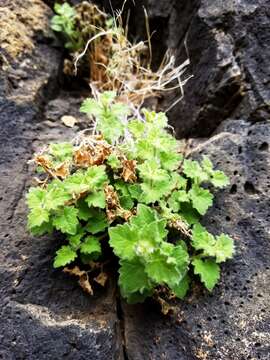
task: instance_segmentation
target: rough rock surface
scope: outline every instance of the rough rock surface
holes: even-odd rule
[[[0,3],[0,23],[2,13],[9,10],[16,9],[17,18],[22,28],[27,27],[27,38],[21,38],[20,48],[11,56],[7,49],[15,50],[16,43],[10,43],[8,49],[5,43],[1,43],[0,54],[0,121],[1,125],[0,138],[0,220],[0,242],[1,246],[0,263],[0,325],[1,329],[0,340],[0,358],[5,360],[22,359],[32,360],[41,359],[95,359],[100,360],[120,358],[122,346],[118,338],[118,323],[114,293],[115,287],[113,281],[106,291],[98,291],[93,299],[85,295],[74,280],[52,269],[53,253],[58,241],[54,238],[32,238],[25,229],[26,221],[25,191],[30,184],[30,173],[27,162],[37,144],[45,144],[50,139],[58,139],[65,130],[65,136],[72,136],[72,131],[61,125],[57,127],[51,127],[43,114],[45,104],[57,91],[57,80],[61,55],[59,51],[49,46],[50,38],[43,37],[48,31],[48,21],[51,11],[41,1],[35,0],[34,6],[37,18],[47,19],[41,25],[43,36],[40,37],[40,31],[29,20],[33,5],[31,1],[18,2],[12,1]]]
[[[238,119],[257,121],[269,118],[270,93],[269,83],[270,29],[270,0],[231,0],[225,1],[195,0],[187,1],[171,0],[141,0],[136,2],[136,7],[131,18],[135,19],[132,30],[138,35],[145,38],[144,14],[141,8],[142,4],[146,6],[150,21],[151,30],[155,32],[152,39],[154,54],[154,62],[159,63],[165,50],[169,48],[174,49],[179,63],[185,60],[188,55],[191,62],[188,73],[195,75],[185,87],[185,95],[183,100],[169,113],[171,122],[175,127],[178,135],[182,137],[199,136],[209,136],[218,126],[225,119],[229,116]],[[166,110],[175,98],[177,93],[162,100],[159,107]],[[119,8],[119,2],[114,2]]]
[[[204,220],[207,228],[215,233],[226,232],[235,238],[237,254],[234,259],[224,265],[220,284],[210,295],[199,286],[194,287],[185,301],[175,303],[175,313],[169,317],[161,316],[159,309],[151,303],[135,306],[120,304],[115,295],[115,284],[112,280],[107,290],[97,290],[92,299],[84,294],[75,281],[60,272],[52,269],[52,257],[60,239],[52,238],[32,238],[25,230],[26,217],[25,192],[30,184],[30,170],[26,164],[35,149],[63,136],[67,139],[73,137],[77,127],[69,129],[60,122],[61,115],[79,116],[74,109],[79,103],[81,94],[75,96],[59,90],[58,77],[61,54],[53,48],[51,34],[48,28],[48,19],[51,13],[45,3],[52,5],[53,1],[5,0],[0,3],[0,28],[9,18],[13,23],[14,37],[5,38],[0,45],[0,221],[0,303],[0,359],[66,359],[193,360],[268,360],[270,351],[269,271],[270,267],[269,228],[270,155],[269,151],[270,125],[267,119],[269,98],[266,61],[269,48],[268,22],[269,8],[267,0],[213,1],[205,0],[177,1],[137,0],[131,19],[133,23],[131,31],[141,36],[144,22],[140,5],[147,5],[152,29],[158,29],[152,40],[155,48],[154,61],[158,62],[167,46],[175,48],[180,61],[185,58],[183,40],[186,36],[194,77],[187,86],[185,100],[171,112],[170,117],[180,136],[209,136],[214,130],[216,135],[208,140],[194,140],[193,158],[207,153],[216,166],[224,170],[232,180],[231,187],[217,193],[215,205]],[[98,1],[109,9],[109,0]],[[170,99],[165,99],[160,106],[164,108]],[[121,6],[121,0],[112,3]]]
[[[268,359],[270,348],[270,311],[269,307],[270,299],[269,289],[270,285],[270,219],[269,215],[270,197],[270,154],[269,149],[270,123],[248,124],[240,120],[231,120],[224,124],[221,133],[202,143],[194,150],[192,157],[198,158],[203,154],[208,155],[217,167],[223,169],[231,177],[231,187],[216,194],[215,204],[204,219],[205,226],[212,232],[216,234],[223,232],[230,234],[236,241],[236,255],[233,260],[223,266],[222,279],[211,295],[199,288],[194,288],[187,300],[177,303],[174,316],[162,318],[151,305],[123,306],[123,317],[125,321],[125,336],[127,356],[131,360],[156,359],[181,360],[201,359],[226,360]]]

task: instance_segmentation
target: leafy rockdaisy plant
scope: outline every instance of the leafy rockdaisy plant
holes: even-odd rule
[[[183,157],[182,145],[172,134],[166,115],[144,109],[135,112],[131,107],[118,101],[114,92],[105,92],[95,99],[91,98],[85,100],[81,107],[81,111],[88,114],[92,120],[90,133],[80,133],[74,141],[49,145],[45,151],[35,155],[33,160],[37,167],[39,177],[37,186],[31,187],[27,195],[27,203],[29,208],[28,227],[34,236],[40,236],[47,233],[52,235],[55,230],[62,233],[62,243],[56,253],[53,266],[79,276],[81,285],[92,294],[92,282],[96,281],[104,285],[108,276],[102,266],[117,257],[118,282],[122,297],[129,303],[143,302],[146,298],[152,296],[162,288],[167,294],[181,299],[185,297],[191,283],[198,278],[210,292],[220,279],[220,264],[233,256],[234,250],[233,240],[226,234],[213,235],[200,224],[200,219],[213,204],[213,189],[226,187],[230,183],[227,177],[222,171],[214,169],[211,160],[204,156],[200,162]],[[99,271],[98,277],[92,278],[93,271]]]

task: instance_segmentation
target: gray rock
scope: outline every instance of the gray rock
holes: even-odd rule
[[[133,13],[135,20],[131,31],[145,39],[144,14],[140,8],[142,4],[146,6],[149,15],[151,30],[155,32],[152,39],[155,65],[159,63],[166,49],[171,48],[175,50],[179,64],[185,60],[188,55],[191,62],[187,75],[191,72],[194,76],[185,87],[185,98],[169,114],[170,120],[180,137],[200,136],[210,136],[223,120],[230,116],[254,122],[269,119],[269,107],[270,101],[268,60],[270,55],[269,30],[270,5],[269,0],[250,1],[246,0],[236,1],[232,0],[226,1],[193,0],[189,1],[144,0],[138,3]],[[167,109],[179,95],[175,93],[160,100],[160,109]]]
[[[79,116],[74,110],[80,99],[59,91],[58,76],[61,53],[50,46],[52,34],[38,23],[34,30],[30,27],[26,45],[31,47],[14,58],[10,57],[6,48],[0,48],[0,172],[0,240],[1,244],[0,263],[0,326],[0,358],[8,359],[125,359],[133,360],[155,359],[184,360],[201,359],[224,360],[269,359],[269,317],[269,207],[270,203],[269,152],[270,124],[264,121],[268,115],[267,103],[269,99],[266,61],[268,48],[267,23],[268,11],[267,0],[214,2],[208,1],[147,1],[151,27],[158,30],[153,39],[155,64],[160,60],[167,46],[175,48],[180,62],[186,57],[182,39],[186,36],[194,77],[187,86],[185,99],[169,115],[180,136],[207,136],[215,130],[216,135],[208,140],[202,139],[193,141],[193,157],[198,158],[203,154],[208,154],[218,168],[222,169],[230,176],[232,183],[228,189],[216,193],[215,205],[204,219],[205,226],[214,233],[225,232],[235,238],[237,252],[235,258],[223,266],[222,279],[211,295],[199,286],[193,287],[186,301],[175,302],[175,313],[169,317],[163,317],[155,304],[147,301],[144,305],[130,306],[119,302],[115,294],[115,283],[113,279],[106,290],[96,289],[94,297],[85,295],[74,280],[52,268],[53,255],[61,240],[55,237],[32,238],[25,229],[26,221],[25,193],[30,183],[31,171],[27,166],[27,160],[31,158],[33,151],[45,143],[73,137],[76,128],[68,129],[57,120],[63,115]],[[141,35],[144,24],[143,14],[139,6],[147,2],[140,0],[133,11],[131,32]],[[49,19],[51,12],[40,0],[33,0],[41,20]],[[31,1],[14,0],[9,2],[27,10],[19,20],[29,26],[27,15]],[[164,108],[172,99],[166,99],[159,105]],[[109,7],[107,0],[102,3]]]
[[[269,325],[270,307],[269,282],[270,276],[270,219],[269,215],[270,199],[270,154],[269,149],[270,123],[263,123],[237,128],[241,121],[232,119],[226,131],[201,144],[193,152],[193,158],[200,158],[202,154],[208,155],[219,169],[223,169],[231,179],[231,186],[224,190],[216,193],[214,206],[204,218],[204,225],[212,232],[216,234],[224,232],[235,238],[236,252],[235,258],[223,265],[221,281],[211,295],[201,288],[194,287],[187,300],[176,303],[175,314],[168,318],[159,316],[153,304],[130,306],[123,305],[123,317],[125,321],[125,342],[128,359],[139,360],[148,358],[173,360],[190,359],[236,360],[257,359],[269,360],[270,329]]]
[[[0,220],[0,242],[1,246],[0,261],[0,325],[1,329],[0,340],[0,358],[6,360],[25,359],[29,360],[44,359],[95,359],[99,360],[116,359],[121,357],[122,345],[119,339],[119,328],[114,293],[115,285],[112,280],[107,290],[97,290],[93,298],[84,294],[75,280],[52,268],[53,255],[61,240],[54,237],[34,238],[26,231],[26,216],[25,193],[30,184],[31,172],[27,165],[27,160],[31,158],[37,146],[46,144],[48,139],[58,140],[63,137],[75,135],[62,125],[56,130],[48,127],[43,113],[45,105],[58,91],[58,73],[61,62],[61,53],[47,44],[46,37],[41,42],[35,29],[29,28],[28,44],[34,44],[34,49],[23,47],[24,51],[13,59],[3,50],[8,63],[0,63],[0,121],[1,125],[0,136]],[[20,20],[22,24],[27,22],[30,7],[35,5],[39,12],[34,15],[49,18],[52,13],[40,0],[24,1],[22,5],[19,1],[8,2],[9,6],[22,6],[23,10]]]

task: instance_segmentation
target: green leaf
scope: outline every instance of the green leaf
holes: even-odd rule
[[[74,261],[77,256],[76,251],[75,251],[69,246],[63,246],[55,253],[57,254],[55,258],[53,266],[56,268],[68,265],[69,264]]]
[[[89,207],[84,200],[85,199],[82,199],[77,202],[78,216],[78,218],[81,220],[87,221],[92,215],[92,211]]]
[[[49,149],[49,153],[54,156],[55,159],[62,162],[66,160],[68,160],[72,158],[73,154],[73,145],[70,143],[57,143],[55,144],[50,144]]]
[[[54,6],[54,8],[55,12],[68,18],[72,17],[76,15],[75,9],[67,3],[65,2],[64,4],[60,4],[56,3]]]
[[[53,180],[48,186],[47,188],[47,192],[45,202],[45,206],[47,210],[56,210],[60,207],[64,206],[68,201],[72,199],[72,196],[68,193],[63,184],[64,183],[59,180]]]
[[[136,216],[132,216],[130,220],[130,224],[139,228],[139,229],[148,224],[156,220],[157,220],[157,215],[156,211],[149,207],[143,204],[139,204],[138,203]]]
[[[167,283],[170,287],[178,284],[185,274],[187,270],[188,262],[188,255],[185,249],[180,245],[172,248],[170,255],[162,254],[160,250],[157,250],[152,256],[151,260],[145,265],[145,270],[149,277],[154,281],[159,284]]]
[[[149,111],[148,109],[144,108],[142,110],[143,115],[144,114],[146,122],[152,124],[154,123],[158,128],[162,129],[166,127],[168,123],[168,119],[165,113],[161,112],[157,113],[154,111]]]
[[[192,202],[194,208],[202,215],[204,215],[210,206],[212,206],[213,202],[213,196],[209,191],[209,190],[201,188],[198,184],[194,184],[189,192],[189,196]]]
[[[85,232],[83,228],[79,228],[79,229],[75,235],[68,235],[67,238],[70,245],[74,250],[76,250],[80,247],[82,238],[85,236]]]
[[[188,276],[186,275],[179,283],[173,286],[171,286],[171,289],[176,296],[177,298],[182,299],[185,297],[189,288],[189,281],[190,281]]]
[[[67,178],[63,182],[65,190],[70,194],[73,195],[78,195],[85,192],[90,190],[89,188],[89,184],[87,183],[85,175],[83,171],[80,170],[78,171]]]
[[[102,166],[95,166],[88,167],[87,171],[78,170],[78,171],[67,178],[63,182],[65,190],[70,194],[74,195],[78,195],[85,192],[89,191],[93,191],[93,190],[102,188],[108,179],[105,170],[105,166],[101,165]]]
[[[172,190],[177,189],[186,190],[187,186],[187,179],[186,179],[180,175],[176,172],[172,172],[171,175],[171,188]]]
[[[139,260],[138,258],[133,261],[121,261],[120,263],[121,265],[119,271],[119,283],[122,295],[129,294],[138,292],[142,294],[146,290],[153,287],[153,286],[145,271],[144,266]]]
[[[128,260],[132,260],[137,253],[143,256],[147,256],[153,252],[163,238],[167,236],[166,224],[166,220],[158,220],[155,211],[145,205],[139,204],[137,208],[137,215],[132,217],[130,220],[130,224],[119,225],[109,229],[110,242],[109,242],[113,249],[115,254],[121,258]]]
[[[118,158],[116,154],[112,153],[107,159],[107,164],[114,170],[120,169],[122,166],[121,162]]]
[[[221,187],[226,187],[229,183],[229,179],[224,173],[224,172],[218,170],[216,171],[213,170],[213,164],[211,161],[207,156],[203,156],[202,166],[205,172],[209,175],[211,183],[216,187],[223,188]]]
[[[131,210],[133,208],[134,204],[134,203],[131,197],[129,196],[120,196],[119,198],[121,207],[127,210]]]
[[[198,258],[194,258],[196,259],[193,259],[192,263],[194,267],[194,273],[200,276],[201,281],[203,282],[206,288],[210,291],[212,291],[214,287],[217,283],[220,277],[220,269],[218,265],[212,260],[203,260]]]
[[[180,278],[181,278],[178,270],[175,264],[168,262],[168,257],[163,255],[158,251],[156,251],[153,255],[151,261],[148,262],[145,267],[145,270],[148,275],[152,280],[153,281],[159,284],[163,284],[169,282],[172,284],[176,284],[178,283]]]
[[[77,227],[79,223],[77,216],[78,214],[78,210],[73,206],[69,206],[71,207],[66,207],[60,211],[56,213],[55,217],[53,219],[53,224],[57,230],[61,231],[63,233],[72,234],[70,235],[75,235],[77,231]]]
[[[140,197],[142,193],[142,192],[141,188],[139,184],[128,184],[127,187],[128,185],[128,189],[130,196],[131,194],[132,199],[138,200]]]
[[[142,164],[137,166],[138,169],[141,177],[146,180],[149,180],[155,182],[163,182],[170,181],[169,173],[165,170],[160,168],[155,160],[148,160],[150,161],[146,161]]]
[[[89,207],[91,207],[91,206],[100,208],[104,209],[106,206],[106,199],[105,194],[103,190],[102,190],[100,191],[99,191],[92,193],[86,197],[85,201],[86,201]]]
[[[62,30],[62,26],[55,23],[54,24],[52,20],[51,27],[51,29],[55,31],[56,32],[61,32]]]
[[[137,228],[139,240],[135,246],[135,251],[137,255],[147,259],[159,246],[162,241],[164,237],[166,237],[168,232],[166,229],[166,220],[162,220],[158,221],[155,221],[149,224],[145,224],[142,228]]]
[[[219,236],[217,236],[216,241],[215,250],[216,262],[219,263],[226,261],[228,259],[232,258],[234,253],[234,244],[233,239],[228,236],[229,235],[222,234]]]
[[[142,293],[138,292],[130,293],[124,293],[122,289],[120,287],[122,297],[125,298],[128,304],[132,304],[143,303],[147,297],[148,297],[152,296],[154,292],[154,288],[150,289],[145,289]]]
[[[194,180],[201,182],[206,181],[208,180],[208,176],[207,173],[205,173],[197,161],[189,160],[190,159],[185,159],[183,163],[183,171],[186,176]]]
[[[129,114],[130,116],[130,109],[126,104],[122,103],[114,103],[116,104],[112,104],[110,108],[111,113],[116,117],[120,117],[119,118],[128,116]]]
[[[101,246],[99,241],[98,238],[97,238],[93,236],[88,236],[82,244],[80,250],[80,252],[86,255],[89,255],[94,254],[100,256],[101,254]]]
[[[103,136],[104,136],[105,140],[112,144],[117,141],[120,137],[124,135],[125,126],[124,125],[120,120],[119,118],[110,113],[111,114],[106,114],[106,116],[102,116],[99,120],[97,124],[97,130],[101,132],[102,132]]]
[[[214,171],[212,175],[211,181],[214,186],[220,188],[226,187],[230,182],[228,177],[221,171],[217,170],[218,171]]]
[[[143,134],[145,130],[145,125],[142,121],[136,120],[131,120],[128,124],[128,128],[129,130],[135,138],[140,138]]]
[[[95,165],[90,167],[89,167],[85,173],[86,183],[88,183],[90,190],[97,189],[103,189],[103,188],[105,184],[108,180],[108,178],[106,174],[106,169],[104,165],[97,166]]]
[[[109,228],[109,236],[110,238],[109,243],[113,250],[115,254],[122,259],[127,260],[131,260],[136,256],[135,250],[135,246],[138,242],[140,240],[138,232],[136,228],[131,228],[129,224],[125,223],[127,224],[122,225],[118,225],[114,227]]]
[[[141,188],[143,192],[139,200],[144,203],[148,204],[153,203],[160,200],[163,196],[165,196],[169,194],[171,190],[171,186],[170,182],[166,181],[162,181],[164,182],[148,182],[150,183],[145,182],[141,184]]]
[[[208,173],[210,175],[212,174],[213,170],[213,164],[210,159],[206,156],[204,154],[203,159],[201,163],[202,166],[204,171]]]
[[[149,139],[139,139],[136,145],[136,151],[138,159],[146,160],[149,159],[153,158],[155,154],[155,150]]]
[[[189,198],[187,192],[183,190],[179,190],[175,192],[175,194],[176,198],[179,203],[185,202],[189,202]]]
[[[179,190],[178,191],[174,191],[168,200],[168,204],[171,209],[175,212],[178,212],[180,209],[180,203],[183,202],[189,202],[189,197],[185,190]]]
[[[149,232],[149,236],[153,236],[155,237],[155,241],[158,242],[162,240],[167,237],[168,233],[168,230],[166,229],[167,221],[166,219],[160,219],[146,225],[147,227],[147,231],[145,230],[143,231],[146,231],[146,235],[148,231]]]
[[[101,94],[99,99],[103,105],[104,106],[108,106],[113,102],[116,97],[117,93],[114,91],[106,91]]]
[[[41,207],[45,200],[46,196],[46,190],[38,187],[31,187],[29,190],[28,194],[26,196],[28,208],[32,209]]]
[[[214,248],[216,244],[215,237],[211,234],[203,227],[199,224],[197,224],[193,227],[192,234],[192,246],[197,250],[202,250],[204,255],[209,256],[215,256]]]
[[[45,209],[40,207],[41,208],[38,208],[32,209],[28,215],[28,229],[32,230],[32,229],[40,227],[45,223],[48,223],[49,221],[49,214],[48,210]]]
[[[96,117],[100,116],[102,112],[102,109],[99,103],[95,100],[91,98],[89,98],[84,100],[80,108],[80,111],[87,114],[92,115]]]
[[[58,3],[55,3],[54,6],[54,10],[56,13],[60,13],[61,11],[61,9],[62,5]]]
[[[86,226],[86,230],[91,233],[94,234],[96,234],[105,230],[109,225],[107,218],[104,212],[102,211],[96,211],[92,210],[92,214]]]
[[[199,223],[200,216],[198,212],[188,203],[182,203],[181,206],[180,216],[190,225],[196,224]]]
[[[40,226],[31,228],[31,233],[36,236],[41,236],[47,233],[50,234],[53,232],[53,226],[51,222],[46,222],[48,223],[43,223]]]
[[[121,195],[125,196],[129,196],[130,194],[128,184],[126,183],[122,180],[117,180],[114,184],[115,189],[119,192],[120,192]]]
[[[160,155],[161,164],[163,169],[170,171],[176,170],[180,165],[180,163],[183,157],[182,155],[177,153],[161,152]]]
[[[234,249],[234,245],[233,240],[228,235],[222,234],[215,239],[213,235],[208,232],[205,228],[200,225],[195,225],[192,232],[192,243],[193,247],[197,250],[203,250],[203,255],[207,256],[216,257],[216,262],[219,263],[223,262],[228,259],[233,257]]]

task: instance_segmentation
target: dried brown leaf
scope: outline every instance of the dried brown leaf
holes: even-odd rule
[[[188,237],[192,237],[192,231],[190,229],[188,224],[183,220],[179,219],[177,219],[169,221],[168,225],[171,227],[176,229],[181,232],[186,236]]]
[[[64,179],[70,174],[69,163],[67,162],[63,162],[63,163],[56,167],[55,170],[52,170],[52,173],[54,173],[54,175],[63,179]]]
[[[93,146],[84,145],[82,146],[74,152],[74,161],[77,167],[87,167],[95,165],[102,165],[107,158],[111,153],[111,147],[103,142],[101,139],[94,139],[99,142],[100,140],[100,143],[98,143]]]
[[[104,287],[108,279],[108,277],[107,273],[106,273],[102,271],[98,276],[94,278],[95,281],[103,287]]]
[[[121,206],[120,205],[119,199],[117,194],[114,190],[113,186],[109,185],[107,185],[104,190],[105,192],[106,202],[108,210],[109,209],[115,209]]]
[[[43,155],[36,155],[34,158],[34,162],[38,165],[40,166],[45,170],[51,169],[52,168],[52,164],[48,158],[49,157],[47,157]]]
[[[109,221],[110,222],[114,221],[118,214],[121,208],[118,196],[116,192],[114,190],[113,186],[109,185],[105,187],[104,192],[105,190],[106,206],[106,214]]]
[[[92,157],[89,151],[84,147],[82,147],[74,152],[74,161],[77,167],[87,167],[92,165]]]
[[[90,295],[93,295],[93,290],[90,284],[88,275],[86,271],[82,270],[77,266],[74,266],[76,267],[70,269],[66,267],[63,270],[64,272],[74,276],[80,277],[78,282],[82,289]]]
[[[123,181],[133,183],[137,181],[136,171],[136,166],[137,162],[134,160],[123,160],[122,162],[123,168],[123,172],[122,170],[121,177],[125,180]]]
[[[89,281],[88,274],[86,272],[80,277],[79,282],[79,283],[83,290],[89,294],[89,295],[93,295],[93,290],[91,286]]]

